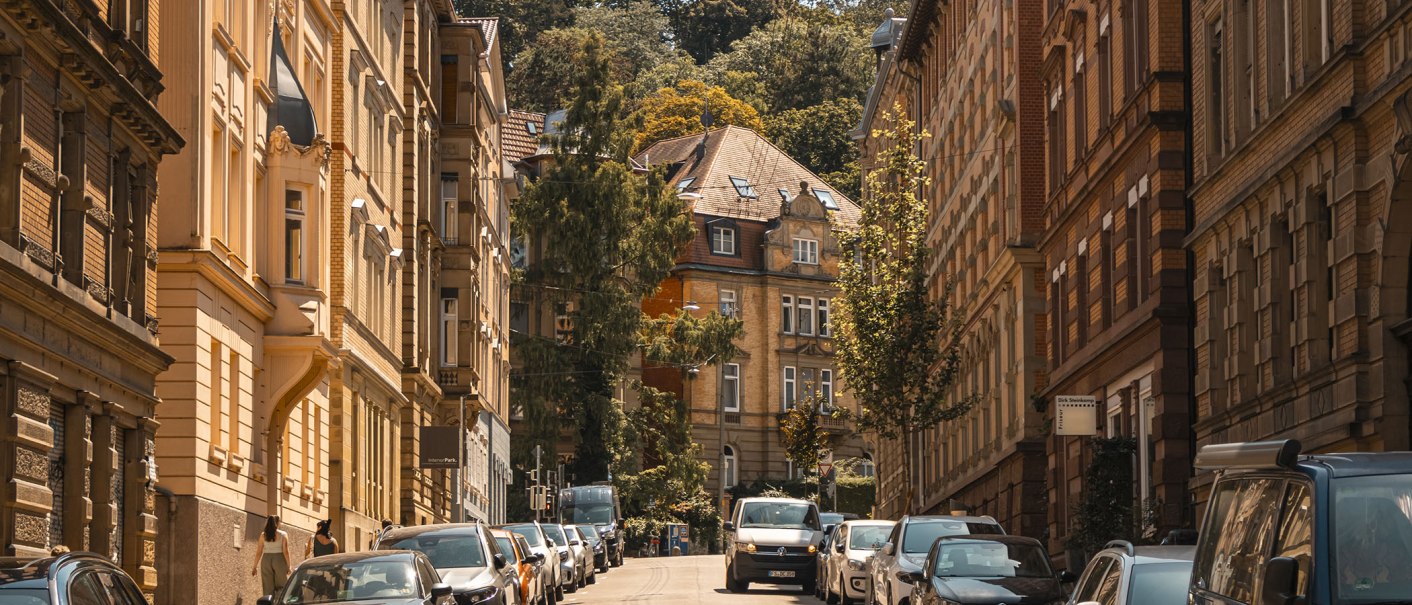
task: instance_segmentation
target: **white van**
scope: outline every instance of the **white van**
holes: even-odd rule
[[[798,584],[805,593],[813,591],[816,572],[816,554],[823,536],[818,509],[814,503],[803,500],[784,498],[744,498],[737,503],[731,520],[724,524],[727,538],[725,554],[726,572],[726,588],[731,592],[745,592],[750,583]]]

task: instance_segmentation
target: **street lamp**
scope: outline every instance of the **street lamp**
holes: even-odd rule
[[[688,311],[696,311],[702,308],[694,301],[688,301],[682,308]]]

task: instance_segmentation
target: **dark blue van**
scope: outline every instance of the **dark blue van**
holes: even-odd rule
[[[1200,531],[1189,589],[1190,605],[1412,605],[1412,452],[1302,455],[1297,440],[1205,445],[1196,456],[1196,468],[1217,472]]]

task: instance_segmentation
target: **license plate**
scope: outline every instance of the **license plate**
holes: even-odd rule
[[[794,571],[768,571],[768,577],[775,578],[792,578],[796,576]]]

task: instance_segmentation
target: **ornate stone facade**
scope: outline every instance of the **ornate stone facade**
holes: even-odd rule
[[[147,0],[110,9],[106,3],[24,0],[0,4],[0,266],[0,424],[8,428],[0,438],[0,555],[43,556],[57,545],[109,555],[149,592],[157,587],[159,563],[153,553],[158,531],[152,497],[156,470],[152,447],[159,407],[154,378],[173,361],[158,349],[154,303],[156,290],[154,249],[158,202],[155,176],[164,156],[178,152],[184,141],[155,108],[161,86],[159,28],[148,26],[148,16],[159,14],[163,2]]]

